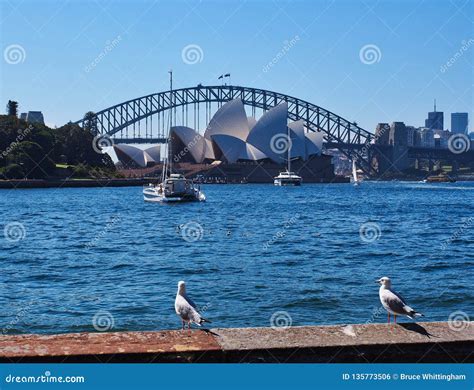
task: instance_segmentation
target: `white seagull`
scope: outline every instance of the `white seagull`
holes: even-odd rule
[[[411,319],[413,319],[416,317],[423,316],[423,314],[417,312],[406,304],[405,300],[391,289],[391,281],[389,277],[383,277],[375,282],[380,284],[379,294],[380,300],[383,306],[388,312],[388,323],[390,323],[390,314],[394,314],[394,323],[396,323],[396,315],[406,316]]]
[[[188,329],[191,329],[191,323],[196,323],[199,327],[204,322],[212,322],[202,317],[198,312],[197,308],[193,301],[186,295],[186,287],[184,281],[178,281],[178,289],[175,301],[175,310],[177,314],[181,317],[182,323],[182,329],[185,330],[185,323],[189,324],[188,325]]]

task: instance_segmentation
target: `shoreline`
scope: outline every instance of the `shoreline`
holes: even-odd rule
[[[186,363],[190,362],[211,363],[275,363],[279,362],[296,363],[385,363],[430,362],[434,363],[473,362],[474,337],[472,323],[466,322],[462,328],[456,328],[449,322],[398,323],[396,324],[367,324],[308,326],[287,326],[268,328],[228,328],[154,331],[148,332],[135,331],[113,332],[71,333],[50,335],[30,334],[0,336],[0,362],[49,363],[57,362],[78,363],[98,362],[119,363]]]
[[[63,180],[24,179],[0,180],[0,189],[28,189],[51,188],[81,188],[104,187],[122,187],[143,186],[160,179],[158,178],[125,178],[121,179],[85,179]],[[388,178],[386,179],[367,179],[366,182],[390,182],[394,181],[403,182],[419,182],[420,179],[407,178],[405,179]],[[308,182],[303,184],[348,184],[350,180],[322,180],[318,182]],[[259,184],[263,184],[274,185],[271,183],[230,183],[197,183],[205,185],[212,185]],[[463,177],[456,182],[474,182],[474,177]]]

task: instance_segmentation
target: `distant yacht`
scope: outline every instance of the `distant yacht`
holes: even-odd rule
[[[352,182],[354,186],[356,186],[360,185],[360,181],[357,174],[357,170],[355,160],[353,160],[352,165]]]
[[[280,172],[278,176],[274,177],[274,186],[301,186],[302,182],[302,177],[291,171],[291,142],[289,142],[288,152],[287,159],[287,167],[286,171]],[[290,140],[290,135],[288,129],[288,140]]]
[[[168,140],[168,158],[164,161],[162,173],[161,183],[155,185],[150,183],[149,185],[144,187],[143,192],[144,200],[148,202],[159,202],[163,203],[178,202],[206,201],[204,193],[200,190],[200,186],[195,184],[192,180],[186,179],[184,175],[176,173],[173,173],[171,143],[171,130]],[[172,73],[170,70],[170,91],[172,91]],[[171,129],[172,115],[170,110],[170,129]]]
[[[156,185],[150,184],[143,189],[144,200],[148,202],[160,202],[164,203],[177,202],[182,202],[205,201],[206,199],[204,193],[200,190],[199,185],[195,185],[191,180],[187,179],[181,174],[175,174],[171,173],[168,178]]]
[[[278,173],[280,174],[274,178],[274,185],[279,186],[300,186],[302,182],[302,178],[294,173],[287,169],[286,171]]]

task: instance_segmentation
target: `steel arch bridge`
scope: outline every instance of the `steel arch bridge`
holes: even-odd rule
[[[172,90],[157,93],[137,98],[112,106],[94,114],[93,119],[99,134],[116,138],[121,135],[122,142],[132,143],[137,142],[152,141],[151,135],[144,138],[138,136],[134,126],[141,121],[151,119],[166,111],[173,110],[176,114],[176,110],[179,106],[188,117],[188,107],[194,108],[194,118],[196,118],[196,106],[199,119],[199,107],[201,103],[209,104],[214,103],[221,104],[234,99],[241,99],[245,105],[266,111],[283,102],[288,102],[288,119],[295,121],[302,120],[309,131],[323,132],[326,144],[343,152],[348,158],[356,160],[356,164],[367,174],[376,173],[371,164],[371,145],[374,135],[340,116],[321,107],[303,100],[284,94],[262,89],[230,85],[212,86],[199,86]],[[165,142],[167,135],[162,133],[161,137],[153,139],[156,142]],[[133,137],[129,138],[128,128],[133,125]],[[74,123],[84,126],[85,118]],[[124,139],[123,131],[127,131]]]

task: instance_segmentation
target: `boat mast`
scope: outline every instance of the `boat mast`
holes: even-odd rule
[[[290,155],[291,145],[290,130],[288,126],[287,127],[288,147],[287,154],[287,169],[288,173],[291,172],[291,157]]]
[[[171,106],[169,114],[169,128],[168,149],[168,153],[169,167],[170,177],[172,173],[172,148],[171,143],[172,145],[171,129],[172,125],[173,101],[173,71],[171,70],[169,71],[170,79],[170,98]]]

